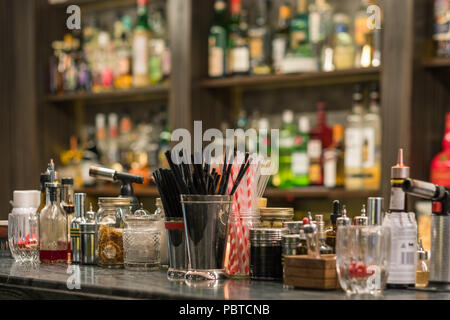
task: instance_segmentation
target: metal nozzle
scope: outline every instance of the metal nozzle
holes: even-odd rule
[[[398,152],[397,164],[395,166],[391,167],[391,178],[401,178],[399,179],[409,178],[410,169],[409,166],[404,165],[403,149],[401,147]]]
[[[94,177],[101,180],[111,181],[115,181],[115,179],[116,171],[112,169],[97,167],[92,166],[89,170],[89,175],[92,177]]]

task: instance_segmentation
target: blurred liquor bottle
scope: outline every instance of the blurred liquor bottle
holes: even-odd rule
[[[345,182],[344,167],[344,130],[343,125],[337,124],[333,126],[333,143],[329,147],[324,150],[323,160],[324,166],[324,186],[330,188],[343,187]]]
[[[334,37],[334,63],[336,70],[340,70],[349,69],[354,67],[354,62],[355,50],[353,41],[352,37],[349,32],[350,18],[344,14],[340,13],[334,15],[335,32]]]
[[[231,18],[229,28],[227,51],[227,74],[231,75],[234,74],[248,74],[250,70],[250,56],[248,40],[248,29],[247,12],[243,10],[241,0],[231,0]]]
[[[332,15],[333,9],[330,5],[326,0],[315,0],[310,4],[309,9],[309,28],[311,43],[313,47],[313,51],[316,58],[317,58],[317,62],[321,70],[324,70],[323,61],[324,51],[326,50],[329,43],[332,32]]]
[[[353,97],[353,106],[352,111],[347,118],[347,127],[345,131],[345,188],[349,190],[360,190],[364,188],[363,169],[363,110],[363,100],[362,89],[360,85],[356,85],[354,90]]]
[[[444,186],[450,189],[450,113],[446,113],[446,123],[445,132],[442,145],[443,147],[443,151],[437,154],[432,161],[431,166],[431,181],[432,183]]]
[[[290,26],[292,14],[292,10],[290,5],[288,2],[284,2],[279,8],[279,13],[277,25],[275,31],[272,42],[272,54],[273,68],[275,73],[281,73],[281,63],[285,56],[288,49],[289,44]]]
[[[278,175],[279,179],[275,179],[274,184],[279,181],[279,188],[288,188],[292,187],[293,176],[292,171],[292,156],[294,144],[294,140],[296,136],[297,130],[296,126],[293,123],[294,117],[294,113],[290,110],[285,110],[282,115],[283,125],[280,132],[279,143],[279,168]]]
[[[260,75],[269,74],[271,73],[270,52],[270,29],[268,25],[267,10],[267,0],[257,0],[256,4],[255,17],[254,21],[248,31],[250,51],[250,62],[251,74]]]
[[[147,0],[137,0],[138,7],[137,11],[138,19],[137,24],[134,31],[133,40],[133,86],[137,87],[141,87],[149,85],[149,70],[148,66],[149,58],[149,48],[148,44],[150,39],[150,28],[148,22],[147,4]]]
[[[299,122],[298,131],[295,137],[294,142],[291,167],[293,177],[292,178],[292,182],[293,186],[309,186],[309,161],[308,154],[309,132],[310,128],[309,119],[305,116],[299,117]]]
[[[216,78],[222,77],[226,75],[226,59],[227,33],[226,4],[225,0],[216,0],[214,6],[214,20],[209,32],[208,43],[208,73],[209,77]]]

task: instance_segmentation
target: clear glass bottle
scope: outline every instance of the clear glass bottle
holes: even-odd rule
[[[43,210],[39,214],[40,253],[40,261],[43,263],[66,263],[68,258],[69,241],[68,236],[68,229],[67,216],[62,208],[60,201],[60,193],[61,187],[59,183],[54,182],[46,183],[47,203]]]
[[[347,127],[345,131],[345,188],[348,190],[359,190],[363,189],[364,185],[362,162],[363,160],[363,111],[363,99],[361,86],[357,85],[354,90],[353,97],[353,106],[351,114],[348,115],[347,120]]]
[[[226,5],[226,1],[222,0],[216,0],[214,4],[214,11],[215,13],[213,23],[210,29],[208,39],[208,54],[209,58],[208,69],[208,73],[209,77],[214,78],[222,77],[226,75],[226,57],[227,35]]]
[[[347,15],[338,13],[340,14],[335,14],[333,19],[335,25],[334,46],[335,44],[334,53],[334,63],[336,70],[340,70],[349,69],[354,67],[354,60],[355,48],[353,42],[352,37],[349,32],[349,27],[350,19]]]
[[[416,281],[415,286],[418,287],[424,287],[428,286],[430,273],[430,263],[428,255],[428,252],[424,250],[422,243],[422,239],[419,240],[417,255],[417,262]]]
[[[130,210],[130,198],[115,198],[103,197],[98,199],[99,209],[96,216],[96,222],[98,226],[98,265],[102,267],[113,268],[122,268],[124,263],[123,246],[123,217],[129,214]]]
[[[370,104],[368,112],[363,116],[364,124],[363,135],[364,139],[363,146],[363,164],[364,178],[364,188],[368,190],[379,190],[380,186],[381,172],[381,141],[382,139],[381,128],[382,130],[379,101],[379,93],[378,84],[374,83],[370,91]]]
[[[289,2],[285,2],[279,6],[279,15],[277,24],[272,42],[272,54],[274,73],[281,73],[281,64],[287,52],[289,44],[290,24],[292,16],[292,11],[291,6]]]
[[[148,62],[149,60],[148,43],[150,39],[150,28],[148,23],[148,19],[147,6],[148,0],[138,0],[138,12],[137,10],[138,20],[136,26],[134,30],[133,39],[132,57],[133,65],[132,69],[133,75],[133,86],[137,87],[141,87],[149,85],[149,75]]]

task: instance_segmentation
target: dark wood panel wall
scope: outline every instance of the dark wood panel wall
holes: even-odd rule
[[[36,54],[35,24],[36,20],[35,2],[26,0],[0,0],[0,7],[0,43],[2,44],[0,66],[2,73],[0,80],[1,93],[0,102],[0,124],[1,146],[0,169],[1,173],[0,192],[0,219],[6,219],[10,209],[9,201],[12,197],[12,190],[34,189],[38,188],[39,178],[34,179],[39,172],[38,163],[39,144],[38,133],[38,114],[35,78]]]

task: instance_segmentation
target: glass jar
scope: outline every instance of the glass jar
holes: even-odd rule
[[[124,216],[124,229],[123,234],[124,256],[124,266],[128,269],[146,269],[157,270],[160,266],[160,246],[161,232],[158,228],[159,217],[151,214],[141,207],[132,214]]]
[[[130,198],[119,198],[101,197],[98,201],[99,209],[96,216],[96,221],[98,228],[98,265],[102,267],[113,268],[122,268],[124,263],[123,246],[123,217],[130,214]]]
[[[293,208],[274,208],[269,207],[265,208],[259,208],[261,219],[263,229],[264,228],[283,228],[283,222],[292,221],[294,216],[294,212]]]

